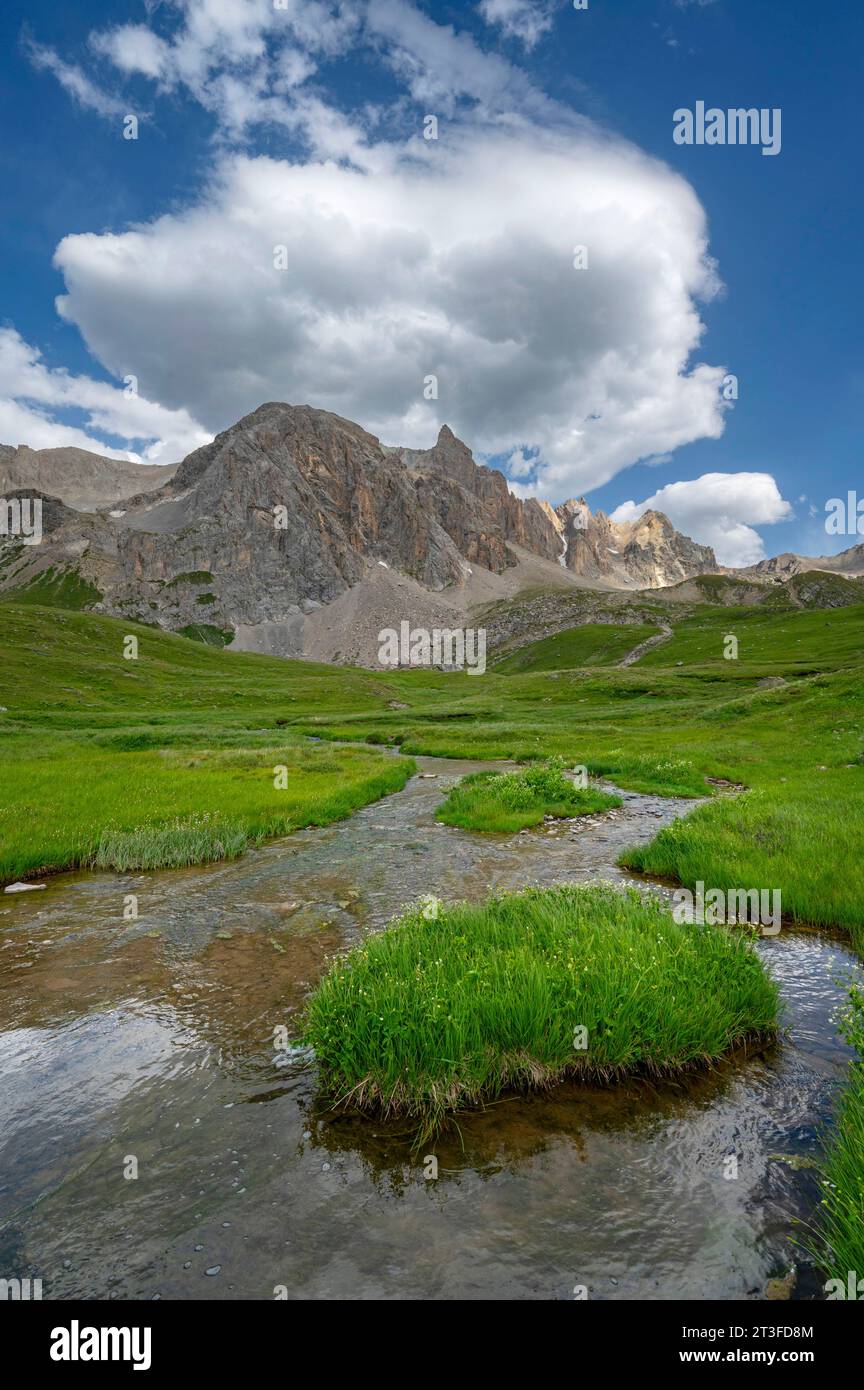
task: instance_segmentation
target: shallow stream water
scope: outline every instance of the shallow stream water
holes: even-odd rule
[[[794,1242],[819,1197],[812,1163],[851,1056],[831,1022],[853,957],[841,938],[785,929],[759,946],[782,988],[787,1033],[778,1044],[682,1082],[630,1083],[607,1090],[565,1085],[545,1096],[507,1099],[475,1114],[418,1155],[400,1126],[333,1114],[316,1097],[314,1069],[305,1057],[274,1050],[274,1028],[292,1028],[309,990],[330,956],[422,894],[476,899],[492,888],[627,876],[614,865],[621,848],[647,839],[691,804],[626,792],[619,812],[518,835],[488,837],[438,825],[433,813],[449,783],[488,764],[423,758],[407,788],[334,826],[300,832],[228,863],[168,873],[59,875],[43,890],[0,898],[0,1276],[42,1277],[44,1298],[274,1298],[283,1286],[290,1299],[569,1299],[578,1284],[600,1299],[737,1299],[762,1297],[766,1279],[798,1265],[795,1297],[818,1297],[818,1284]],[[438,1180],[423,1178],[427,1151],[438,1159]],[[138,920],[124,920],[130,894],[138,899]],[[738,1178],[723,1176],[734,1153]]]

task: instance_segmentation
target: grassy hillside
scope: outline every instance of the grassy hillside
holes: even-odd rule
[[[521,648],[493,662],[494,670],[500,674],[524,673],[613,664],[619,661],[642,641],[661,630],[645,624],[618,626],[607,624],[585,624],[553,635]]]
[[[0,825],[0,881],[81,865],[126,868],[170,866],[234,856],[256,841],[310,824],[326,824],[403,785],[413,767],[411,761],[355,748],[315,747],[287,725],[295,701],[304,709],[377,708],[386,689],[365,673],[228,653],[151,628],[80,613],[0,603],[0,745],[4,767]],[[126,637],[138,638],[137,660],[123,658]]]
[[[768,607],[699,605],[694,612],[671,608],[667,619],[674,627],[673,637],[648,651],[637,664],[639,668],[676,669],[686,666],[685,676],[714,672],[728,680],[806,673],[831,669],[864,655],[864,604],[853,607],[802,611],[788,606],[775,611]],[[578,669],[586,666],[613,665],[641,642],[662,630],[648,624],[621,625],[583,624],[528,644],[491,662],[498,675]],[[733,635],[738,641],[737,658],[724,657],[725,638]]]
[[[303,734],[397,745],[403,752],[533,759],[557,754],[630,787],[680,795],[711,795],[705,776],[742,783],[751,790],[741,798],[714,800],[628,858],[636,868],[718,886],[781,888],[785,913],[796,919],[843,925],[864,937],[864,658],[864,605],[824,611],[701,608],[676,624],[673,636],[629,668],[597,666],[474,676],[415,671],[376,673],[225,652],[153,629],[86,614],[2,604],[1,731],[8,797],[0,830],[0,872],[6,875],[79,857],[112,829],[131,833],[136,814],[147,824],[231,808],[241,767],[218,763],[220,749],[262,754],[256,770],[241,770],[246,787],[271,776],[275,750],[299,755]],[[55,767],[53,788],[116,782],[124,820],[107,792],[86,801],[87,834],[73,851],[56,829],[33,819],[33,806],[47,792],[37,770],[47,758]],[[241,807],[247,834],[264,833],[275,824],[302,823],[303,807],[259,792]],[[335,783],[356,777],[376,796],[391,758],[349,767],[345,749],[329,749]],[[128,789],[141,779],[151,790],[142,810],[128,811]],[[739,638],[739,659],[723,660],[723,637],[731,631]],[[178,756],[187,749],[207,750],[208,758],[188,768]],[[138,637],[138,661],[123,660],[125,636]],[[579,628],[567,638],[574,646],[587,639]],[[618,632],[630,650],[633,628]]]
[[[0,604],[0,643],[4,655],[0,671],[0,702],[13,718],[45,718],[77,728],[108,716],[109,722],[125,723],[135,712],[151,717],[169,713],[172,723],[212,717],[207,712],[218,711],[217,723],[242,708],[242,717],[252,709],[283,709],[297,702],[305,708],[377,707],[386,687],[369,673],[249,654],[231,653],[167,633],[159,628],[89,614],[7,603]],[[138,640],[138,660],[124,659],[124,639],[129,634]]]
[[[668,668],[679,663],[703,673],[713,671],[725,679],[736,679],[736,669],[739,677],[804,674],[832,669],[864,657],[864,605],[847,608],[802,611],[786,609],[776,612],[759,608],[728,608],[721,612],[709,610],[675,624],[673,637],[665,644],[648,652],[639,663],[640,667]],[[737,658],[724,658],[724,644],[727,637],[737,638]]]

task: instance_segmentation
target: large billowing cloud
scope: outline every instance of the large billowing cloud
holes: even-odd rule
[[[668,484],[641,503],[626,501],[611,514],[614,521],[634,521],[649,507],[666,513],[679,530],[701,542],[712,546],[720,563],[732,566],[743,566],[758,562],[765,556],[764,544],[754,525],[771,524],[792,518],[791,504],[783,499],[772,476],[761,472],[715,473],[707,473],[696,479]]]
[[[404,0],[281,0],[180,0],[153,12],[148,24],[128,24],[91,34],[90,53],[113,80],[149,83],[155,99],[180,90],[210,113],[216,136],[212,179],[189,206],[130,229],[67,236],[55,253],[67,287],[57,306],[112,375],[136,374],[144,398],[215,431],[268,399],[310,402],[356,419],[389,442],[428,446],[445,420],[482,454],[511,456],[521,489],[554,499],[601,485],[623,467],[723,433],[722,367],[700,361],[701,307],[717,290],[703,210],[691,187],[671,170],[542,93],[525,69]],[[397,98],[337,106],[322,77],[332,59],[346,56],[385,69]],[[531,46],[555,12],[548,0],[481,0],[487,36],[505,31]],[[254,154],[257,134],[276,130],[293,153],[281,159]],[[63,80],[62,59],[41,48],[40,64]],[[78,101],[88,105],[88,87],[65,83]]]
[[[506,452],[522,446],[541,450],[537,490],[554,496],[598,485],[632,462],[723,431],[722,368],[689,362],[703,333],[696,301],[716,289],[701,206],[687,183],[628,145],[604,138],[589,125],[558,133],[517,119],[505,124],[441,125],[440,139],[379,148],[375,171],[336,161],[291,162],[243,155],[224,156],[212,185],[193,207],[126,232],[68,236],[55,253],[68,288],[58,307],[111,372],[137,374],[143,394],[218,429],[269,398],[317,404],[358,420],[390,442],[427,445],[444,420],[484,453]],[[588,268],[573,268],[576,245],[587,246]],[[424,381],[437,377],[438,400],[424,398]]]

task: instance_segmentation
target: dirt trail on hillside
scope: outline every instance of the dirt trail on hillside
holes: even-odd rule
[[[621,668],[628,667],[634,664],[648,651],[667,642],[673,636],[673,629],[669,626],[664,624],[660,632],[644,640],[631,650],[617,665]]]

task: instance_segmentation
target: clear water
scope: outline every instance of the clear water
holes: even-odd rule
[[[42,892],[0,897],[0,1275],[43,1277],[44,1298],[272,1298],[282,1285],[293,1299],[566,1299],[583,1283],[596,1298],[761,1298],[766,1278],[798,1264],[797,1297],[819,1293],[796,1241],[819,1196],[811,1164],[850,1057],[830,1021],[853,957],[842,941],[823,933],[785,931],[760,946],[782,987],[788,1033],[778,1045],[683,1082],[598,1089],[564,1085],[545,1097],[505,1099],[435,1142],[438,1181],[426,1181],[423,1160],[400,1127],[331,1113],[316,1097],[314,1069],[306,1057],[274,1049],[274,1028],[293,1023],[329,956],[421,894],[475,898],[494,887],[625,876],[613,863],[622,846],[646,840],[689,804],[625,792],[622,810],[573,827],[492,838],[437,825],[433,813],[446,786],[484,763],[418,759],[421,772],[403,791],[341,823],[274,842],[236,862],[170,873],[59,875]],[[123,920],[124,898],[138,896],[139,920]],[[728,1155],[738,1157],[738,1178],[723,1177]]]

